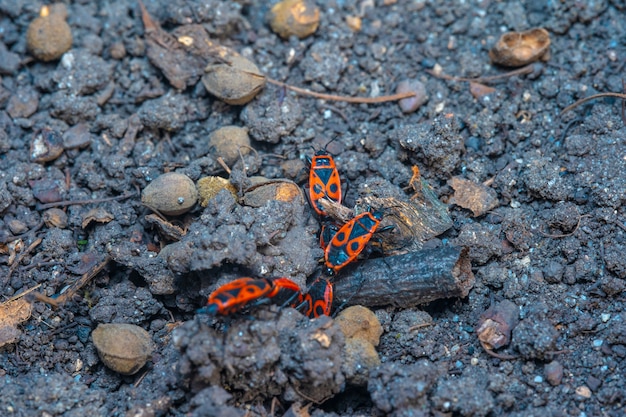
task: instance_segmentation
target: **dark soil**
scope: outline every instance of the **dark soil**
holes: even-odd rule
[[[0,349],[0,415],[27,416],[183,416],[305,415],[618,416],[626,414],[626,317],[624,293],[626,286],[626,129],[619,99],[597,99],[561,115],[560,111],[577,100],[601,92],[622,92],[626,51],[626,7],[621,0],[537,2],[320,1],[321,21],[317,33],[303,40],[283,40],[270,31],[266,16],[270,5],[262,1],[145,1],[149,14],[169,33],[186,24],[203,24],[214,42],[233,48],[255,62],[268,77],[320,92],[350,96],[393,94],[399,81],[416,78],[424,83],[429,99],[416,113],[404,114],[397,103],[351,104],[313,99],[269,84],[249,105],[232,107],[210,96],[194,72],[172,85],[150,57],[139,6],[135,1],[93,2],[82,0],[67,5],[74,46],[61,60],[45,63],[34,60],[26,50],[26,29],[42,7],[38,2],[0,0],[0,282],[2,302],[37,285],[36,293],[56,296],[108,256],[108,266],[59,308],[36,301],[30,319],[18,324],[18,338]],[[145,218],[152,211],[141,204],[140,191],[162,172],[177,171],[195,180],[208,175],[228,177],[207,140],[212,131],[229,124],[248,128],[255,151],[232,163],[232,181],[242,189],[249,175],[288,179],[306,185],[306,158],[328,143],[347,189],[344,204],[351,207],[383,182],[408,201],[412,165],[417,165],[441,202],[453,202],[452,176],[488,185],[498,198],[498,206],[479,216],[451,203],[452,228],[424,244],[428,248],[468,247],[476,282],[466,299],[449,298],[414,307],[372,306],[385,330],[377,349],[381,362],[360,384],[343,367],[344,335],[329,316],[310,321],[295,310],[261,307],[239,317],[223,319],[194,313],[216,287],[241,276],[288,276],[303,286],[319,273],[318,218],[304,199],[241,206],[228,191],[184,215],[168,218],[185,233],[177,242],[169,239]],[[439,68],[447,75],[470,78],[502,74],[509,70],[491,65],[487,52],[504,31],[528,29],[545,26],[552,38],[550,60],[536,64],[530,74],[505,77],[489,83],[496,91],[474,98],[467,82],[439,78],[426,71]],[[135,376],[121,376],[102,365],[89,334],[100,323],[132,323],[148,330],[156,347],[149,363]],[[493,356],[479,342],[476,329],[489,306],[517,306],[510,335]],[[44,130],[63,143],[63,154],[50,161],[33,161],[31,145]],[[361,15],[362,30],[353,33],[344,18]],[[18,241],[24,245],[16,259],[9,259],[10,248]],[[51,222],[50,217],[67,215],[66,224]],[[88,205],[62,202],[109,199]]]

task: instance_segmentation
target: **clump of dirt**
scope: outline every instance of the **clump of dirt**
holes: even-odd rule
[[[320,403],[343,390],[345,383],[345,378],[341,371],[344,337],[339,327],[327,316],[312,321],[290,308],[278,311],[274,309],[259,316],[256,320],[240,319],[230,322],[223,332],[216,331],[197,320],[191,321],[178,328],[173,335],[175,345],[183,353],[178,369],[192,392],[199,392],[211,385],[228,386],[234,399],[239,402],[249,402],[279,397],[288,402],[301,401],[312,401]]]

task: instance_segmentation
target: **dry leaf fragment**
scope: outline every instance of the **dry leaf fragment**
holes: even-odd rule
[[[496,44],[488,53],[492,61],[497,64],[512,67],[516,67],[529,64],[538,60],[547,61],[550,56],[549,48],[550,44],[550,37],[548,32],[542,28],[536,28],[521,32],[512,32],[504,33]]]
[[[471,93],[473,97],[477,99],[481,97],[492,93],[496,91],[496,89],[492,87],[490,87],[486,85],[475,82],[470,82],[470,93]]]
[[[0,347],[15,342],[21,333],[21,332],[16,326],[30,318],[32,310],[32,304],[28,302],[23,298],[12,300],[0,304]]]
[[[455,191],[452,202],[461,207],[472,211],[475,218],[500,205],[496,193],[493,189],[466,179],[458,177],[453,177],[447,182]]]
[[[24,243],[21,239],[17,239],[10,242],[8,242],[6,246],[9,256],[7,264],[10,266],[12,266],[19,252],[20,254],[24,248]]]
[[[163,219],[155,214],[150,214],[145,217],[145,220],[149,223],[154,225],[158,229],[159,233],[167,239],[173,241],[180,241],[186,233],[182,228]]]
[[[102,207],[98,207],[92,209],[87,213],[83,216],[82,224],[81,225],[84,230],[91,222],[107,223],[113,220],[114,216],[103,208]]]

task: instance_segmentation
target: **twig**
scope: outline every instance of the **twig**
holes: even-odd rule
[[[513,360],[518,359],[518,356],[512,355],[500,354],[495,352],[487,347],[484,342],[480,341],[480,343],[486,353],[498,359],[503,360]]]
[[[427,323],[423,323],[409,327],[408,332],[410,332],[423,328],[430,326],[434,324],[433,322],[429,322]]]
[[[503,78],[511,77],[511,76],[528,74],[534,71],[534,67],[533,63],[523,67],[506,73],[483,77],[473,78],[467,78],[455,76],[448,75],[441,73],[437,73],[431,70],[426,70],[427,73],[437,78],[454,81],[458,81],[473,82],[482,83],[491,81]]]
[[[55,307],[58,307],[74,296],[80,288],[81,288],[101,271],[107,265],[110,260],[111,259],[107,256],[101,263],[95,266],[92,270],[85,273],[78,280],[71,284],[65,292],[55,299],[36,292],[30,295],[32,299],[46,303]]]
[[[606,93],[601,93],[597,94],[581,99],[570,105],[561,111],[560,116],[578,106],[587,102],[595,99],[608,97],[619,98],[626,101],[626,93],[618,93],[608,92]]]
[[[135,382],[133,385],[134,388],[137,388],[145,378],[150,369],[146,369],[141,375]]]
[[[217,161],[222,167],[229,175],[231,174],[231,170],[225,162],[222,157],[217,157],[216,159]]]
[[[613,223],[625,231],[626,231],[626,226],[624,224],[617,220],[616,219]]]
[[[17,260],[10,266],[9,271],[6,278],[4,279],[7,281],[9,280],[12,274],[19,265],[24,258],[36,247],[42,242],[42,238],[39,238],[34,241],[22,252]]]
[[[40,283],[29,289],[23,292],[13,296],[1,304],[5,304],[7,303],[18,299],[24,296],[38,288],[43,284]]]
[[[310,96],[321,99],[333,101],[340,101],[359,104],[374,104],[400,100],[406,98],[417,95],[413,92],[400,93],[392,95],[373,97],[351,97],[327,94],[314,92],[309,90],[293,86],[273,79],[267,78],[267,82],[293,91],[300,94]]]
[[[135,196],[135,193],[129,193],[120,196],[104,198],[97,199],[83,200],[68,200],[45,204],[38,206],[38,209],[42,210],[47,208],[68,206],[75,205],[84,205],[94,203],[100,203],[105,202],[126,199]]]

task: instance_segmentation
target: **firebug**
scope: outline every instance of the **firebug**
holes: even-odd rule
[[[309,191],[311,203],[314,210],[321,216],[326,216],[327,214],[319,202],[322,198],[326,198],[337,203],[341,203],[342,195],[341,184],[339,174],[333,157],[324,149],[316,152],[310,162],[309,183]]]
[[[322,278],[318,278],[309,288],[306,294],[303,295],[303,301],[298,309],[302,311],[303,314],[310,318],[316,318],[325,315],[330,315],[333,301],[333,288],[332,284],[329,280]]]
[[[270,280],[261,278],[241,277],[218,288],[208,296],[207,306],[197,311],[203,313],[225,315],[230,315],[242,310],[251,302],[257,300],[271,292],[273,290],[273,286]]]
[[[333,275],[358,257],[363,251],[376,231],[382,218],[382,212],[378,211],[367,211],[356,216],[351,220],[345,223],[334,235],[325,249],[325,264],[328,275]]]

